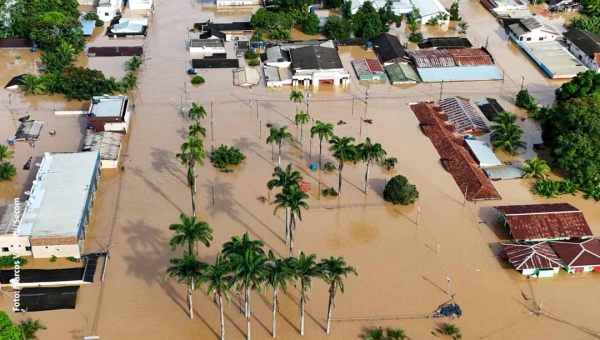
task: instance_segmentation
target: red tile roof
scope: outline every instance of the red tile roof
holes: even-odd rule
[[[457,96],[443,99],[440,104],[444,112],[455,127],[458,132],[475,131],[481,131],[485,132],[490,131],[482,118],[470,103],[469,99]]]
[[[454,135],[455,127],[447,122],[448,118],[445,114],[440,113],[441,107],[436,107],[432,104],[414,104],[411,108],[419,121],[424,132],[430,139],[439,154],[446,169],[453,177],[462,193],[466,195],[466,199],[473,200],[501,199],[501,197],[471,155],[466,149],[466,144],[462,138],[456,138]]]
[[[503,243],[502,246],[509,260],[517,270],[532,269],[539,269],[558,268],[562,267],[559,259],[547,242],[535,243],[517,242],[519,243]]]
[[[592,239],[580,240],[558,241],[552,242],[550,243],[552,247],[567,266],[571,267],[594,266],[600,266],[600,245],[597,239],[593,238]]]
[[[372,59],[358,59],[351,61],[351,63],[356,72],[358,76],[365,75],[373,75],[385,73],[381,65],[378,60]]]
[[[552,239],[587,237],[592,237],[593,235],[581,211],[567,203],[557,203],[553,204],[516,205],[512,206],[498,206],[494,207],[503,215],[511,231],[512,236],[516,240],[529,240]]]

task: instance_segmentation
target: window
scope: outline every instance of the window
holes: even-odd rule
[[[26,246],[25,249],[27,251],[31,251],[31,246]]]
[[[539,40],[539,41],[543,41],[544,39],[544,37],[540,37]]]
[[[579,56],[579,60],[582,60],[582,56],[580,54]]]
[[[2,247],[2,252],[8,252],[9,250],[9,248],[7,247]]]
[[[531,37],[529,37],[525,40],[527,41],[531,41]]]
[[[103,13],[106,15],[104,16],[109,16],[109,13],[107,12]]]
[[[521,37],[523,36],[519,37],[519,41],[523,41],[523,37]]]

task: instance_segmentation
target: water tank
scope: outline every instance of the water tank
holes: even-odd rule
[[[258,42],[258,45],[262,47],[263,46],[266,44],[263,42]]]
[[[309,13],[314,14],[315,14],[315,10],[314,6],[310,6],[309,9]]]
[[[253,42],[252,44],[251,42],[251,47],[254,48],[258,48],[259,46],[259,44],[255,42]]]
[[[116,16],[120,16],[123,14],[119,11],[117,11],[116,14]]]
[[[372,42],[370,41],[369,40],[366,44],[366,48],[369,49],[371,49],[373,46]]]

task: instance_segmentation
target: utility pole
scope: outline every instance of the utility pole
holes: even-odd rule
[[[355,97],[353,97],[352,100],[352,116],[354,112]]]
[[[421,211],[420,207],[417,207],[418,211],[417,209],[418,213],[417,214],[416,225],[418,226],[420,218],[421,212]]]
[[[180,96],[181,101],[180,103],[181,107],[180,111],[181,110],[182,117],[184,114],[183,99],[183,95]]]
[[[362,132],[363,118],[361,117],[360,129],[359,136],[362,136]]]
[[[489,36],[489,34],[486,39],[485,49],[486,48],[487,49],[488,48]]]
[[[448,276],[447,278],[447,287],[446,294],[449,295],[451,280]]]
[[[537,312],[538,317],[541,313],[541,311],[543,300],[544,299],[540,300],[540,302]]]
[[[365,104],[368,104],[369,96],[370,88],[371,84],[370,81],[367,85],[366,96],[365,100]]]
[[[262,139],[262,122],[263,121],[259,120],[259,139]]]
[[[441,83],[440,92],[439,100],[441,103],[443,91],[443,86],[444,82],[443,79]]]
[[[522,80],[520,90],[521,88],[521,92],[523,90],[524,86],[524,78],[525,80],[524,76],[521,76]]]
[[[211,121],[211,141],[214,141],[214,134],[213,121]]]
[[[210,104],[210,108],[211,120],[213,119],[213,103],[211,100]],[[212,122],[211,123],[212,125]]]

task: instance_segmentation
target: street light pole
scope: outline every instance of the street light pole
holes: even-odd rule
[[[447,287],[446,294],[449,295],[451,280],[448,276],[447,278]]]

